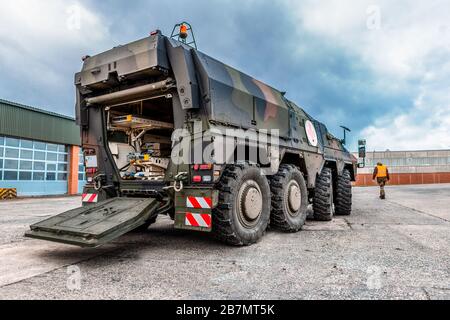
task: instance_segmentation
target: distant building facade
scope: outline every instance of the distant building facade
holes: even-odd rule
[[[72,195],[80,193],[85,183],[84,162],[80,147],[80,130],[73,118],[12,102],[0,99],[0,189],[16,188],[18,196]]]
[[[355,185],[360,186],[374,186],[377,184],[372,181],[372,176],[373,170],[377,163],[380,162],[388,166],[391,178],[390,185],[421,184],[427,184],[450,183],[450,150],[433,150],[429,151],[396,151],[374,152],[367,152],[366,165],[364,169],[358,169],[358,177]],[[356,158],[359,155],[355,154]]]

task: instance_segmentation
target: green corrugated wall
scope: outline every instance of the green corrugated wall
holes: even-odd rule
[[[80,145],[80,130],[73,119],[68,117],[26,106],[0,99],[0,135],[12,136],[69,145]]]

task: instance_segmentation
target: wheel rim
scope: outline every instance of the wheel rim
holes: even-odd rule
[[[301,194],[301,190],[299,185],[297,181],[293,180],[291,180],[288,185],[286,189],[285,198],[287,206],[288,211],[289,215],[293,216],[297,216],[301,207],[302,203]]]
[[[263,206],[263,202],[261,190],[257,182],[253,180],[247,180],[241,187],[238,193],[238,197],[237,198],[238,204],[237,208],[239,220],[245,227],[250,228],[256,225],[262,212]]]

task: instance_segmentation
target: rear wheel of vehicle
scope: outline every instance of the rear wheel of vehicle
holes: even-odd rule
[[[297,232],[302,228],[305,223],[307,216],[308,197],[307,196],[307,187],[302,173],[293,165],[281,165],[277,174],[270,178],[270,184],[272,196],[271,201],[272,207],[270,224],[275,228],[287,232]]]
[[[329,168],[323,168],[321,174],[317,177],[315,186],[313,203],[314,217],[316,220],[323,221],[331,221],[333,218],[335,209],[334,202],[333,191],[333,187],[332,170]]]
[[[335,204],[335,215],[342,215],[346,216],[351,215],[352,205],[352,194],[351,175],[349,170],[345,169],[342,174],[343,175],[338,176],[337,181],[337,186]]]
[[[266,177],[261,174],[259,169],[246,164],[240,165],[227,166],[217,187],[219,191],[219,206],[213,210],[213,233],[216,238],[228,244],[239,246],[250,245],[261,239],[265,232],[269,223],[270,215],[270,188]]]

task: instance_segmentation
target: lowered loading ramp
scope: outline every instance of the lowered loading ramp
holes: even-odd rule
[[[139,227],[144,224],[154,216],[161,203],[157,200],[153,198],[114,198],[92,206],[78,208],[66,212],[30,226],[31,230],[24,235],[27,237],[75,245],[83,247],[96,247],[118,238],[122,235]]]

